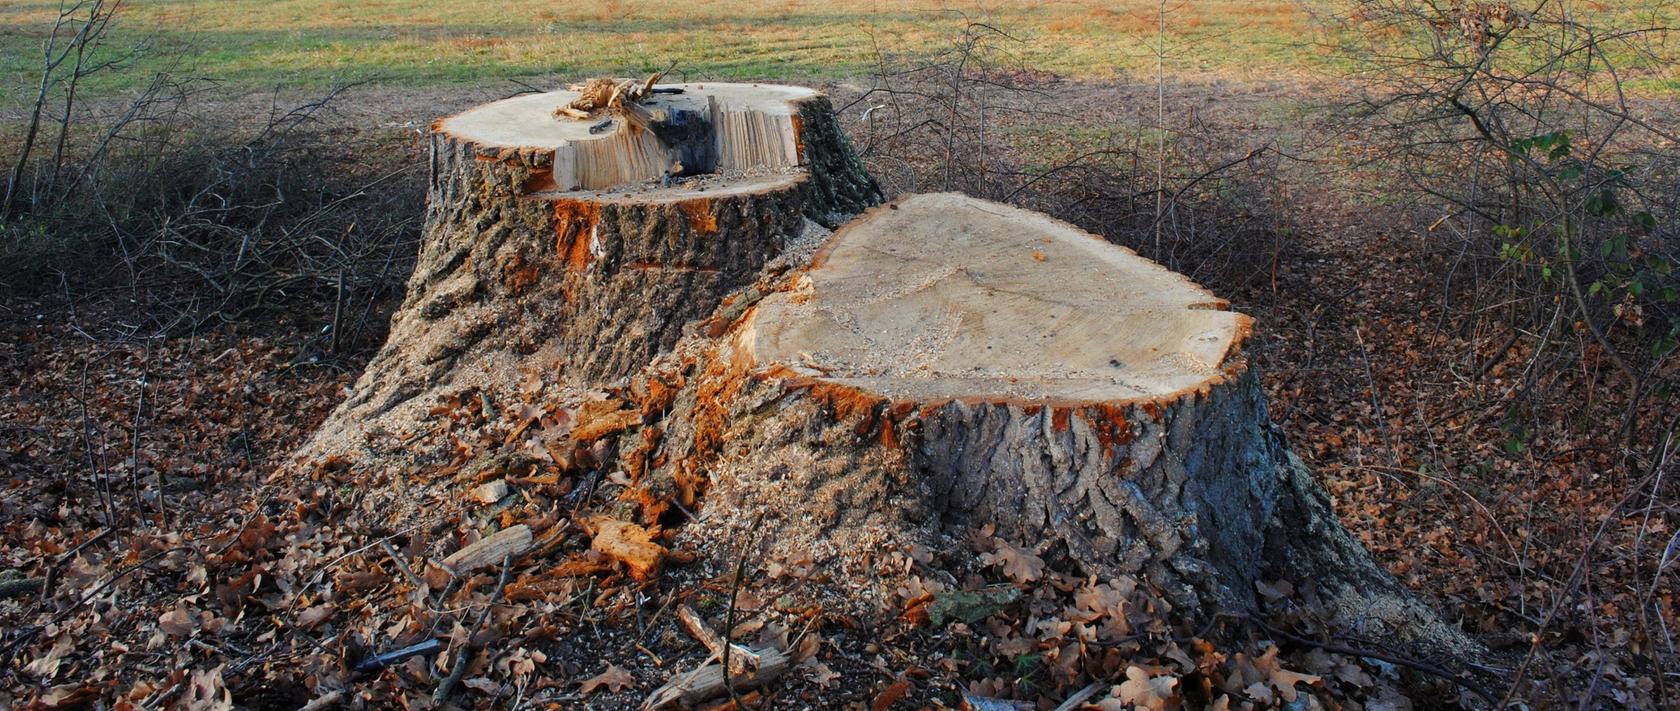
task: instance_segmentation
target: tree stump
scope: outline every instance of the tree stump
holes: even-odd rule
[[[1324,495],[1269,421],[1257,374],[1242,351],[1251,320],[1187,279],[1120,247],[1039,214],[954,194],[907,197],[865,215],[834,234],[807,268],[784,277],[729,324],[716,324],[722,338],[686,344],[636,380],[650,411],[670,413],[643,431],[643,447],[624,458],[652,518],[664,515],[667,500],[704,506],[694,540],[701,547],[753,538],[771,542],[772,556],[812,557],[857,579],[882,545],[938,545],[941,529],[995,523],[998,536],[1074,562],[1090,574],[1144,576],[1188,615],[1257,610],[1256,584],[1288,577],[1317,590],[1337,614],[1364,632],[1462,650],[1464,639],[1399,586],[1338,523]]]
[[[678,340],[686,323],[711,312],[721,297],[754,280],[762,267],[792,241],[840,223],[882,198],[846,140],[824,95],[800,87],[730,84],[663,85],[642,107],[653,122],[644,130],[610,114],[586,120],[554,117],[554,110],[576,98],[572,91],[532,94],[487,104],[433,124],[427,216],[417,265],[384,346],[299,460],[396,451],[401,443],[369,444],[385,434],[415,431],[444,397],[485,397],[487,407],[506,406],[506,395],[537,372],[545,384],[601,385],[635,372]]]

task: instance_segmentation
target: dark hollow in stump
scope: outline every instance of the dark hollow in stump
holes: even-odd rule
[[[338,453],[362,457],[382,434],[412,432],[444,396],[480,394],[498,402],[534,371],[547,383],[582,385],[607,383],[636,371],[677,342],[685,324],[712,311],[721,297],[753,281],[763,266],[793,241],[836,225],[881,200],[881,193],[850,148],[824,95],[801,87],[733,84],[668,84],[641,106],[654,120],[646,131],[608,113],[586,120],[554,117],[553,110],[576,97],[572,91],[525,95],[477,107],[433,124],[426,222],[417,265],[385,346],[297,461],[319,460]]]
[[[1448,650],[1468,650],[1469,642],[1394,581],[1338,523],[1324,494],[1269,421],[1258,377],[1242,350],[1252,322],[1200,286],[1136,254],[1037,213],[953,194],[913,196],[869,212],[833,235],[808,268],[785,278],[714,341],[686,344],[638,379],[633,389],[656,394],[676,385],[667,416],[629,461],[655,517],[666,499],[694,504],[694,491],[706,489],[696,541],[763,539],[777,556],[815,555],[833,571],[859,564],[883,544],[934,544],[945,525],[997,524],[999,537],[1078,562],[1089,574],[1145,576],[1188,614],[1256,610],[1256,584],[1285,578],[1316,590],[1336,616],[1366,634]]]

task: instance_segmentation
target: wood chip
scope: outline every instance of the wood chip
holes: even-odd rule
[[[771,648],[755,650],[755,654],[762,660],[758,671],[746,674],[726,674],[722,664],[708,664],[675,677],[668,683],[656,690],[645,699],[641,708],[645,711],[669,707],[675,703],[690,707],[727,693],[726,683],[738,691],[757,687],[779,678],[789,667],[789,658],[784,652]]]
[[[532,546],[533,538],[531,530],[526,525],[517,525],[499,531],[457,551],[443,560],[442,564],[457,575],[463,575],[489,565],[499,565],[506,557],[520,555]]]
[[[610,434],[616,433],[641,422],[641,413],[633,409],[620,409],[631,404],[620,400],[597,400],[585,404],[578,412],[576,424],[571,433],[572,439],[580,444],[588,444]]]
[[[507,496],[510,489],[505,479],[497,479],[480,485],[473,489],[470,495],[471,499],[485,505],[495,504]]]
[[[711,656],[707,661],[723,659],[724,639],[707,625],[694,610],[685,605],[678,608],[679,620],[687,631],[711,651]],[[728,661],[732,674],[747,674],[760,668],[763,663],[761,655],[756,651],[744,645],[731,643]]]
[[[602,517],[591,520],[590,525],[596,530],[591,549],[624,564],[636,580],[646,580],[656,573],[666,555],[666,548],[652,541],[653,533],[640,525]]]

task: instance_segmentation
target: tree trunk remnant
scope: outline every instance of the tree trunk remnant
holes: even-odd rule
[[[615,116],[584,120],[552,116],[577,94],[565,91],[521,96],[484,105],[433,125],[427,214],[418,263],[385,345],[297,461],[398,451],[384,434],[414,431],[442,398],[476,394],[493,408],[511,401],[504,396],[537,372],[546,383],[604,384],[635,372],[678,341],[685,324],[712,311],[720,298],[755,279],[760,269],[789,243],[880,202],[881,194],[842,134],[826,96],[800,87],[730,84],[669,84],[641,105],[655,122],[644,131]]]
[[[942,529],[995,523],[998,537],[1077,563],[1089,574],[1144,576],[1189,615],[1257,611],[1256,585],[1284,578],[1317,591],[1333,613],[1362,632],[1445,650],[1467,651],[1467,641],[1393,580],[1338,523],[1327,498],[1269,421],[1259,380],[1243,349],[1252,321],[1187,279],[1120,247],[1039,214],[954,194],[910,196],[867,213],[833,235],[808,267],[783,276],[749,307],[728,309],[718,339],[689,341],[637,378],[630,390],[644,394],[644,411],[668,413],[644,426],[640,446],[622,458],[652,519],[666,514],[666,501],[703,506],[695,542],[725,555],[747,537],[768,541],[773,558],[807,556],[859,578],[882,546],[938,545]]]

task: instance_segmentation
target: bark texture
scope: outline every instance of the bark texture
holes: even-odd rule
[[[669,501],[702,511],[693,542],[727,557],[747,539],[769,541],[771,557],[813,557],[838,576],[866,580],[872,557],[886,546],[937,546],[954,531],[994,523],[999,536],[1102,577],[1130,575],[1148,579],[1187,615],[1202,616],[1223,610],[1257,615],[1256,584],[1286,580],[1328,602],[1339,621],[1366,635],[1461,655],[1474,649],[1466,638],[1398,584],[1339,523],[1325,494],[1270,422],[1258,375],[1236,343],[1216,374],[1199,387],[1156,397],[1103,401],[1028,400],[991,396],[929,400],[883,394],[817,373],[799,363],[759,362],[751,348],[756,333],[774,327],[754,320],[768,302],[786,299],[817,301],[806,275],[825,268],[820,264],[747,293],[768,295],[751,306],[724,310],[739,315],[719,339],[695,339],[638,376],[632,390],[642,395],[649,422],[629,444],[624,462],[653,520],[668,514]],[[838,232],[828,247],[844,242],[879,210]]]
[[[298,459],[369,454],[366,443],[384,435],[423,428],[439,398],[473,392],[493,403],[535,372],[546,382],[586,386],[609,383],[636,371],[677,342],[686,323],[711,313],[722,297],[753,281],[768,261],[819,223],[831,224],[882,199],[876,183],[862,169],[824,97],[813,93],[792,107],[801,167],[707,177],[696,183],[627,186],[605,191],[564,191],[555,184],[555,149],[488,143],[451,132],[443,120],[433,127],[426,220],[417,265],[384,347]]]

